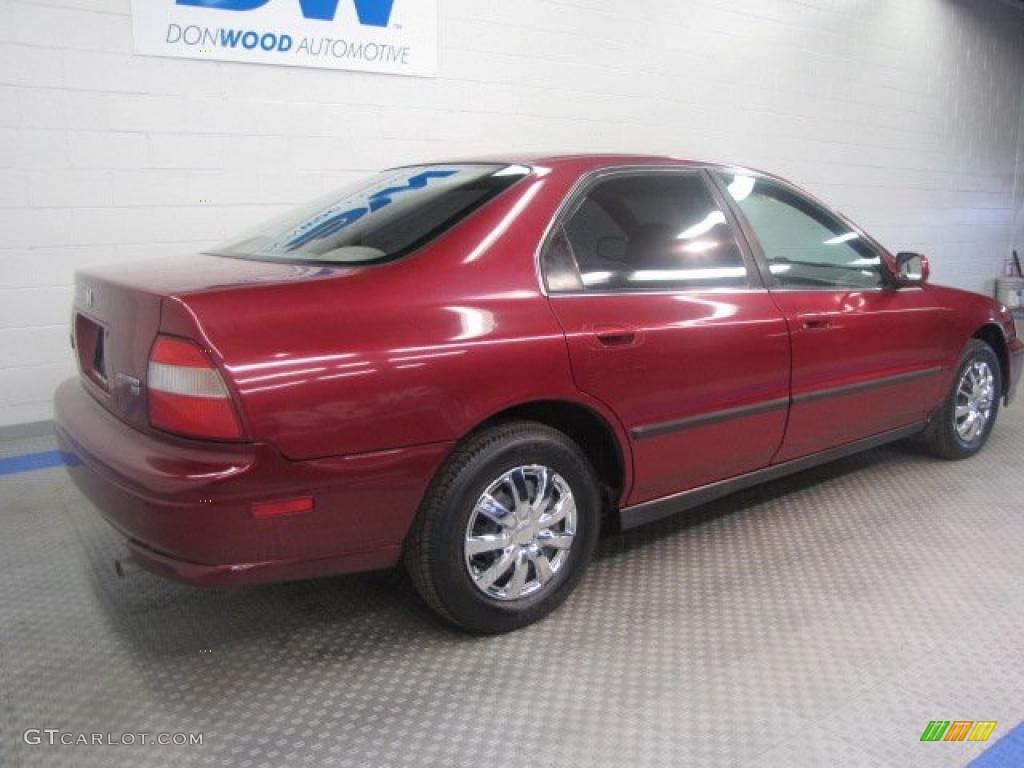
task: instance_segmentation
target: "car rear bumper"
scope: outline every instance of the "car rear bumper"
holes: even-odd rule
[[[448,442],[367,454],[292,462],[267,444],[217,444],[144,434],[107,413],[74,379],[61,384],[55,396],[56,430],[62,449],[78,458],[67,467],[75,483],[115,528],[125,535],[136,560],[147,569],[176,580],[199,585],[270,582],[389,567],[399,560],[402,542],[431,477],[452,446]],[[252,504],[309,495],[315,499],[313,511],[279,517],[257,518],[252,515]]]

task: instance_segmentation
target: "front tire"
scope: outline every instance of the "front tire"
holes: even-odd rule
[[[986,443],[997,418],[1002,390],[1001,373],[999,361],[992,347],[979,339],[972,339],[966,346],[949,394],[923,435],[925,446],[937,457],[953,460],[964,459],[975,455]]]
[[[486,429],[463,442],[445,462],[428,491],[406,543],[404,561],[414,584],[425,602],[440,615],[468,631],[491,634],[510,631],[540,620],[562,603],[577,584],[594,552],[600,520],[601,502],[595,472],[580,448],[563,433],[535,422],[511,422]]]

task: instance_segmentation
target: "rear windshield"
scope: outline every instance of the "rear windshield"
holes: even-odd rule
[[[395,259],[410,253],[451,228],[485,203],[530,173],[530,169],[522,166],[471,164],[427,165],[390,170],[326,196],[312,203],[278,217],[209,251],[215,255],[271,261],[286,261],[344,263],[368,263]]]

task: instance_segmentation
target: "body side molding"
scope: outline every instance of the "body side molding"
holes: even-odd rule
[[[870,380],[802,393],[793,396],[792,400],[794,404],[798,404],[825,398],[844,395],[889,385],[907,382],[939,375],[945,372],[943,368],[938,366]]]
[[[668,496],[625,507],[620,512],[621,528],[629,529],[699,506],[735,492],[769,481],[917,434],[927,426],[927,420],[915,423],[807,456],[785,462]]]
[[[674,431],[710,425],[731,419],[755,415],[768,412],[789,406],[790,401],[788,397],[784,397],[760,402],[752,404],[710,412],[672,421],[640,426],[634,428],[629,432],[634,439],[639,439],[651,437]]]
[[[814,390],[785,398],[767,400],[747,405],[719,410],[670,421],[643,425],[630,429],[630,436],[635,439],[644,439],[676,431],[711,425],[732,419],[756,415],[787,407],[830,397],[837,397],[895,384],[908,382],[939,375],[945,372],[944,368],[936,366],[929,368],[823,389]]]

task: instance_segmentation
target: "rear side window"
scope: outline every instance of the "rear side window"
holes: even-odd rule
[[[769,180],[744,174],[720,175],[731,195],[747,220],[761,246],[777,286],[792,289],[823,289],[854,290],[882,287],[885,282],[881,260],[877,252],[837,216],[785,186]]]
[[[410,253],[448,230],[490,200],[530,173],[527,167],[477,164],[417,166],[392,170],[324,197],[310,204],[285,214],[219,246],[211,252],[217,255],[272,261],[313,261],[333,263],[370,263],[394,259]]]
[[[641,173],[615,176],[597,182],[552,235],[545,252],[545,278],[550,292],[577,290],[596,291],[631,291],[747,287],[748,275],[744,260],[725,215],[700,175],[693,173]]]

